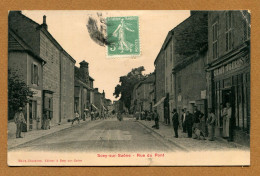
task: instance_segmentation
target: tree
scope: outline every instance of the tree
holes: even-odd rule
[[[140,67],[136,68],[135,68],[130,71],[127,75],[123,76],[121,76],[119,81],[120,83],[115,88],[115,90],[113,94],[117,99],[121,94],[120,100],[125,104],[126,108],[130,109],[131,103],[131,98],[133,89],[136,83],[137,83],[140,81],[145,79],[147,77],[141,73],[145,70],[143,66]]]
[[[8,118],[9,120],[13,118],[14,113],[18,110],[19,107],[24,107],[29,101],[29,97],[33,97],[33,93],[27,85],[21,78],[22,77],[18,75],[17,72],[10,69],[8,69],[8,112],[9,116]]]

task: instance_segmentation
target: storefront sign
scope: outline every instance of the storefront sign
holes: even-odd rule
[[[225,73],[238,68],[243,66],[246,62],[248,58],[248,54],[247,56],[242,57],[225,65],[214,70],[214,76],[217,76]]]
[[[201,91],[201,99],[206,99],[206,90],[202,90],[204,91]]]

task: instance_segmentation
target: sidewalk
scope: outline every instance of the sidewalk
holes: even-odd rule
[[[52,126],[49,130],[35,130],[26,132],[22,132],[22,137],[24,138],[16,138],[15,131],[16,125],[12,122],[10,123],[8,123],[8,149],[10,149],[33,140],[37,139],[41,137],[46,136],[59,131],[72,127],[71,122],[65,122],[59,125]],[[88,118],[87,117],[86,121],[81,120],[80,123],[80,124],[88,122],[92,119]],[[76,121],[73,126],[77,126],[78,124]]]
[[[232,150],[234,149],[249,150],[249,148],[245,146],[240,145],[233,142],[228,142],[225,140],[221,138],[217,138],[216,137],[214,141],[204,140],[199,140],[187,137],[187,133],[183,133],[179,128],[178,133],[179,137],[177,138],[173,137],[175,136],[172,124],[168,126],[160,122],[160,129],[155,129],[151,127],[154,125],[154,121],[152,121],[138,120],[139,123],[153,131],[158,135],[163,138],[170,142],[178,145],[186,150],[191,151],[189,150],[195,151],[199,151],[204,150],[202,151],[209,150],[207,151],[218,150]]]

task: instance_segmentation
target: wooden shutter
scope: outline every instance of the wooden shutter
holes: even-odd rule
[[[39,87],[39,72],[38,65],[36,65],[35,73],[36,75],[36,83]]]
[[[34,66],[32,62],[31,67],[31,82],[33,85],[34,81]]]

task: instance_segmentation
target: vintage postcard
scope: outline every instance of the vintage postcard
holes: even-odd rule
[[[248,10],[226,11],[152,10],[79,10],[75,11],[65,10],[23,10],[19,11],[9,11],[8,16],[8,153],[7,158],[9,166],[250,166],[250,34],[251,26],[250,19],[251,15]]]

